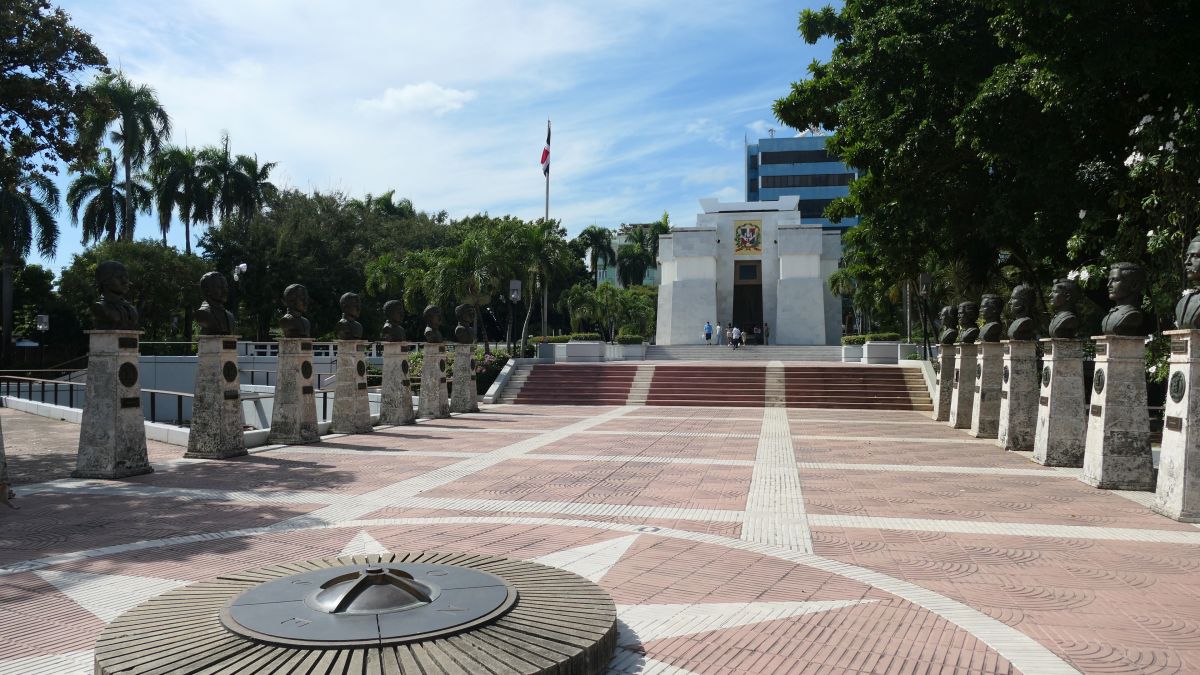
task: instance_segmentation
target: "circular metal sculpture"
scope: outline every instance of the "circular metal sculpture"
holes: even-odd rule
[[[132,387],[138,382],[138,369],[136,365],[127,362],[121,365],[118,370],[118,378],[121,384],[126,387]]]
[[[224,362],[222,370],[223,376],[226,381],[231,383],[237,379],[239,373],[237,364],[231,361]]]
[[[591,675],[605,671],[615,649],[617,633],[615,604],[596,584],[572,573],[526,561],[462,553],[422,552],[418,553],[351,556],[278,565],[223,576],[170,591],[129,610],[106,627],[97,640],[95,654],[96,674],[126,672],[151,656],[162,672],[194,672],[221,663],[221,673],[273,672],[285,664],[305,664],[305,672],[315,674],[357,672],[384,672],[555,673]]]
[[[305,360],[301,365],[301,373],[304,378],[308,378],[312,376],[313,371],[311,362]]]
[[[1051,379],[1051,370],[1049,366],[1044,366],[1042,373],[1042,386],[1049,386]]]
[[[1093,390],[1096,394],[1100,394],[1104,391],[1106,377],[1104,369],[1097,369],[1094,376]]]
[[[1008,365],[1004,365],[1002,372],[1002,378],[1004,383],[1008,383],[1010,376],[1010,370]]]
[[[1171,375],[1169,386],[1169,391],[1172,401],[1176,403],[1181,402],[1186,391],[1186,384],[1184,375],[1181,371],[1177,371]]]

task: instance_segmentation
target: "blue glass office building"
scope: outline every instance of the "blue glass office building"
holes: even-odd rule
[[[858,223],[858,217],[847,218],[836,224],[831,223],[822,213],[832,199],[849,195],[849,183],[856,175],[854,170],[826,151],[825,146],[828,136],[812,135],[807,133],[803,136],[784,138],[764,138],[746,146],[746,198],[748,202],[777,200],[782,196],[798,196],[802,222],[819,224],[824,228],[846,229]]]

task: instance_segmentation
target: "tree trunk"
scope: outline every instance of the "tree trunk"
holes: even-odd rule
[[[133,188],[132,165],[132,159],[128,153],[123,153],[123,159],[125,175],[125,196],[126,206],[120,236],[122,240],[129,241],[133,241],[134,219],[134,215],[137,207]]]
[[[523,357],[525,352],[527,341],[528,329],[536,302],[536,294],[530,294],[528,302],[528,306],[522,329],[520,343],[521,347],[519,356]]]
[[[507,313],[507,323],[505,335],[506,337],[506,346],[509,353],[512,354],[514,350],[513,335],[512,336],[514,304],[510,299],[506,299]]]
[[[13,269],[16,263],[10,251],[5,251],[0,262],[0,282],[3,286],[0,292],[0,311],[3,315],[2,323],[3,331],[3,339],[0,345],[0,361],[6,365],[10,362],[12,346],[13,306]]]

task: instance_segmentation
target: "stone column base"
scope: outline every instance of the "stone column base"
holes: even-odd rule
[[[268,444],[305,444],[319,441],[319,436],[313,385],[312,342],[310,338],[278,338],[279,350],[271,426],[268,440]]]
[[[203,335],[198,338],[197,365],[188,448],[184,458],[226,459],[247,455],[244,437],[244,416],[241,403],[236,336]]]
[[[1200,425],[1200,394],[1196,388],[1200,383],[1200,330],[1176,330],[1163,332],[1171,338],[1170,372],[1164,414],[1164,426],[1153,511],[1183,522],[1200,522]]]
[[[1145,372],[1145,341],[1143,337],[1100,336],[1096,339],[1096,366],[1091,404],[1089,410],[1083,468],[1080,480],[1092,486],[1104,489],[1139,490],[1152,490],[1154,486]]]
[[[360,434],[372,432],[367,382],[367,369],[363,354],[364,344],[357,340],[338,340],[338,354],[336,364],[335,398],[330,429],[330,433]]]
[[[949,420],[953,393],[954,377],[954,364],[955,358],[951,346],[942,344],[939,355],[939,365],[932,417],[935,421],[945,422]]]
[[[998,425],[998,444],[1007,451],[1030,451],[1034,449],[1037,421],[1039,388],[1037,366],[1037,341],[1003,341],[1003,366],[1001,375],[1000,410]]]
[[[955,352],[953,390],[948,424],[953,428],[970,429],[974,394],[972,382],[975,374],[978,345],[973,343],[969,344],[959,343],[955,345]]]
[[[1041,465],[1056,467],[1082,467],[1087,426],[1081,342],[1076,339],[1042,339],[1044,358],[1040,381],[1033,459]]]
[[[479,411],[475,371],[474,350],[474,344],[457,344],[454,348],[455,359],[453,370],[453,385],[450,407],[451,412],[466,413]]]
[[[148,460],[138,367],[140,331],[112,330],[89,331],[89,359],[86,384],[86,398],[82,417],[76,468],[71,475],[76,478],[116,479],[153,472]]]
[[[448,400],[448,389],[446,355],[446,349],[445,344],[441,343],[432,344],[428,343],[424,347],[422,376],[418,412],[418,417],[434,419],[451,417]]]
[[[408,355],[412,348],[407,342],[386,342],[384,346],[384,357],[380,414],[379,424],[396,425],[410,425],[416,423],[416,416],[413,407],[410,374],[410,366]]]
[[[970,429],[970,433],[977,438],[996,438],[998,433],[1002,381],[1003,359],[1003,348],[1000,343],[986,342],[979,344],[978,359],[974,373],[973,396]]]

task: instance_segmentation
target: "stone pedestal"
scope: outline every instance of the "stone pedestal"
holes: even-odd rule
[[[236,336],[203,335],[198,338],[197,368],[195,377],[191,427],[186,458],[225,459],[246,455],[244,436],[244,419],[241,402]]]
[[[954,377],[950,411],[948,422],[953,428],[969,429],[971,425],[972,410],[974,399],[974,389],[973,385],[976,366],[978,344],[955,344]]]
[[[384,342],[382,388],[379,424],[396,425],[410,425],[415,423],[416,419],[412,403],[409,355],[413,346],[403,342]]]
[[[312,342],[311,338],[278,338],[279,350],[271,427],[268,439],[269,444],[304,444],[318,441],[319,437],[313,385]]]
[[[83,412],[76,468],[72,477],[115,479],[153,472],[148,460],[141,400],[138,363],[140,331],[105,330],[89,332],[89,359],[86,384],[86,398]]]
[[[1003,362],[1003,345],[998,342],[979,343],[978,357],[975,373],[970,431],[976,438],[996,438],[998,433],[1001,397]]]
[[[1074,339],[1042,339],[1044,358],[1041,372],[1033,460],[1045,466],[1078,467],[1082,466],[1087,429],[1082,352],[1081,342]]]
[[[456,344],[454,348],[455,359],[453,370],[453,385],[450,406],[451,412],[465,413],[479,411],[474,358],[474,344]]]
[[[1036,341],[1003,341],[1003,364],[1001,378],[1000,406],[997,439],[1000,446],[1008,451],[1030,451],[1034,449],[1038,414],[1039,378],[1037,367]]]
[[[422,377],[419,400],[418,416],[424,418],[446,418],[451,416],[448,401],[447,365],[446,360],[446,347],[444,343],[427,343],[424,348]]]
[[[1090,485],[1104,489],[1152,490],[1154,486],[1147,399],[1144,337],[1101,336],[1096,338],[1096,360],[1091,403],[1089,409],[1083,470],[1080,480]]]
[[[1164,414],[1164,424],[1156,491],[1153,511],[1184,522],[1200,522],[1200,392],[1196,388],[1200,383],[1200,330],[1176,330],[1163,332],[1171,339],[1170,371]]]
[[[953,349],[948,346],[943,346],[939,351],[939,365],[933,411],[932,416],[935,421],[947,422],[950,417],[950,412],[953,393],[955,360]]]
[[[336,364],[335,398],[330,429],[331,433],[359,434],[373,432],[371,420],[367,381],[367,368],[364,356],[365,344],[357,340],[337,340],[338,354]]]

